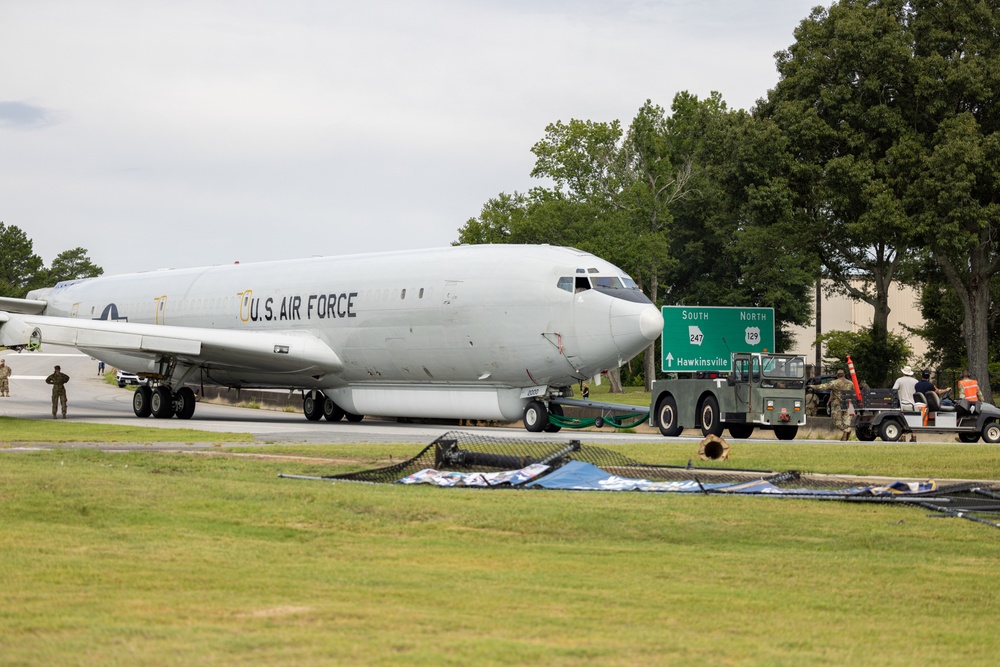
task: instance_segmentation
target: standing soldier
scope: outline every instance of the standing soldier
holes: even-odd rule
[[[46,379],[47,384],[53,385],[52,394],[52,415],[53,419],[57,419],[57,407],[60,402],[61,404],[63,420],[66,418],[67,410],[67,397],[65,388],[65,384],[70,380],[69,376],[61,372],[60,366],[56,365],[53,374],[49,375]]]
[[[842,408],[841,393],[853,389],[853,383],[846,379],[844,370],[840,369],[836,374],[836,379],[829,382],[812,386],[811,390],[831,390],[829,402],[833,425],[842,431],[841,440],[850,440],[850,422],[847,414]]]
[[[5,364],[5,359],[0,359],[0,396],[9,397],[9,378],[12,374],[12,371],[10,367]]]

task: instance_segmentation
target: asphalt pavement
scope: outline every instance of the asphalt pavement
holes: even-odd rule
[[[44,382],[57,363],[71,379],[66,386],[68,398],[68,420],[95,423],[169,429],[187,428],[218,432],[250,433],[260,444],[325,443],[429,443],[446,432],[456,430],[497,437],[547,439],[564,442],[574,439],[593,444],[664,442],[659,434],[620,433],[608,430],[597,432],[564,430],[555,434],[532,434],[520,428],[496,428],[400,423],[393,421],[367,418],[361,423],[309,421],[299,412],[274,411],[199,402],[193,418],[188,420],[147,418],[141,419],[135,416],[132,409],[133,390],[108,383],[98,372],[98,362],[73,348],[46,344],[40,352],[19,352],[0,349],[0,355],[14,371],[10,381],[11,397],[0,399],[0,415],[13,417],[51,421],[51,387]],[[693,452],[700,438],[692,437]]]

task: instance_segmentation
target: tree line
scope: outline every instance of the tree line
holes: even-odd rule
[[[1000,245],[1000,8],[983,0],[841,0],[827,7],[816,7],[794,32],[794,44],[774,55],[780,80],[750,111],[729,109],[718,92],[703,99],[684,91],[675,95],[668,111],[648,100],[626,128],[618,121],[573,120],[552,122],[531,150],[537,159],[531,175],[545,182],[525,193],[499,194],[459,230],[457,243],[549,243],[570,245],[598,254],[627,270],[656,304],[774,307],[778,350],[789,349],[789,326],[809,323],[813,295],[822,289],[844,294],[873,306],[873,325],[852,341],[834,332],[833,348],[855,345],[854,360],[873,386],[887,386],[911,354],[905,339],[888,332],[889,295],[900,283],[917,286],[926,327],[911,333],[925,337],[932,352],[921,364],[969,368],[992,401],[988,364],[996,354]],[[643,376],[648,386],[656,372],[652,347],[645,355]]]
[[[103,274],[103,269],[93,264],[84,248],[79,247],[64,251],[58,254],[50,266],[46,267],[42,259],[33,251],[33,241],[18,227],[0,222],[0,296],[23,298],[29,290],[56,285],[59,281],[99,276]]]

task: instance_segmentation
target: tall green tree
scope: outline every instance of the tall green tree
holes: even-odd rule
[[[904,209],[905,191],[899,187],[897,164],[890,152],[912,134],[908,85],[913,43],[905,24],[909,13],[906,1],[844,0],[827,8],[818,7],[796,28],[796,43],[776,55],[780,80],[755,113],[775,123],[788,139],[789,171],[780,175],[794,197],[794,224],[808,231],[812,247],[833,289],[874,307],[871,337],[875,346],[888,343],[889,294],[916,242],[914,225]],[[884,382],[892,370],[887,366],[869,369],[874,382]],[[873,355],[873,359],[889,359],[887,355]]]
[[[1000,268],[1000,61],[1000,10],[995,3],[978,0],[915,0],[907,4],[906,28],[912,37],[910,78],[912,134],[891,156],[901,165],[899,183],[907,188],[906,206],[924,246],[929,250],[961,304],[963,315],[962,330],[970,369],[979,380],[987,400],[993,400],[989,371],[991,319],[995,318],[991,293]]]
[[[48,285],[54,285],[61,281],[95,277],[103,274],[103,269],[93,263],[87,254],[87,250],[81,247],[61,252],[53,261],[52,265],[44,272],[44,282]]]
[[[34,284],[43,268],[43,260],[33,252],[33,243],[22,230],[15,226],[8,226],[0,221],[0,296],[23,298],[30,287]]]
[[[787,215],[787,198],[775,197],[770,189],[758,186],[760,172],[779,172],[771,163],[783,153],[772,145],[778,134],[743,111],[729,111],[718,92],[702,100],[685,92],[675,96],[669,123],[674,156],[690,165],[689,196],[674,204],[670,254],[683,260],[674,265],[667,278],[671,303],[707,305],[772,307],[775,311],[776,349],[787,350],[793,342],[787,327],[807,322],[812,310],[808,291],[815,264],[807,246],[797,240],[798,230],[793,226],[779,234],[774,232],[773,221]]]

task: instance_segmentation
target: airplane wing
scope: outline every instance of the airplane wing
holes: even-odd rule
[[[13,313],[17,313],[37,315],[43,312],[47,304],[45,301],[12,298],[8,297],[0,297],[0,311],[5,311]]]
[[[323,340],[308,332],[280,331],[245,331],[172,326],[45,316],[0,311],[0,347],[23,347],[35,343],[47,343],[72,346],[93,351],[104,349],[141,358],[158,359],[166,357],[192,367],[209,367],[231,369],[253,369],[277,373],[309,371],[316,375],[339,372],[344,368],[341,359]]]

